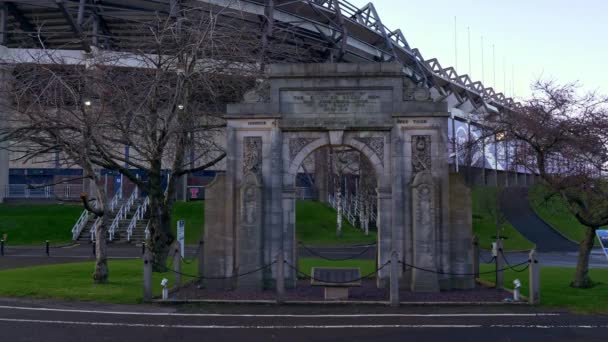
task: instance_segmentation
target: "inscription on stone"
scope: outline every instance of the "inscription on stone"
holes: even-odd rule
[[[306,90],[298,91],[290,90],[281,92],[281,110],[286,113],[307,114],[322,114],[326,113],[333,114],[376,113],[382,112],[382,104],[390,102],[390,90],[372,90]]]

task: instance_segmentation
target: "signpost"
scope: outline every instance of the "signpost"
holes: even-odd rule
[[[185,240],[184,238],[185,222],[184,220],[178,220],[177,223],[177,240],[179,241],[180,245],[180,250],[182,258],[184,258],[184,250],[185,252],[184,246]]]
[[[601,246],[607,257],[608,259],[608,230],[606,229],[598,229],[597,231],[596,229],[596,234],[600,242]]]

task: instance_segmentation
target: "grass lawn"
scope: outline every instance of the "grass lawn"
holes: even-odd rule
[[[92,274],[94,267],[94,262],[84,262],[13,269],[0,271],[0,297],[52,298],[66,300],[90,301],[114,303],[141,303],[143,297],[142,278],[143,267],[141,259],[131,259],[127,260],[109,260],[110,280],[108,284],[96,285],[92,283]],[[375,262],[371,260],[355,260],[335,262],[331,262],[319,259],[301,258],[299,262],[299,268],[308,274],[312,266],[353,267],[361,267],[361,275],[367,275],[375,269]],[[153,273],[153,292],[155,296],[160,296],[161,292],[160,282],[162,278],[168,278],[169,286],[173,286],[173,273],[166,273]],[[196,260],[192,264],[182,264],[182,272],[187,274],[196,275],[197,269]],[[183,275],[182,282],[192,280]]]
[[[480,247],[484,249],[491,249],[491,243],[495,241],[496,229],[496,199],[498,188],[485,186],[477,186],[472,188],[473,224],[473,233],[479,237]],[[501,236],[505,236],[504,245],[504,250],[526,250],[531,249],[534,245],[517,231],[508,221],[504,221],[501,227]]]
[[[49,240],[51,244],[62,244],[71,242],[71,229],[83,210],[82,206],[65,204],[32,204],[28,205],[6,204],[0,204],[0,238],[3,234],[7,234],[7,244],[16,245],[37,245],[44,244],[45,240]]]
[[[590,269],[590,276],[594,282],[599,283],[591,289],[573,289],[569,285],[574,276],[575,268],[571,267],[543,267],[541,270],[541,305],[548,307],[563,307],[581,313],[608,313],[608,269]],[[528,296],[528,271],[517,273],[513,271],[505,271],[505,287],[513,289],[513,280],[517,278],[522,282],[522,294]],[[481,265],[480,269],[482,272],[494,270],[494,265]],[[494,274],[484,274],[481,278],[493,282],[495,278]]]
[[[376,231],[371,231],[367,237],[362,230],[355,228],[344,219],[343,221],[342,236],[336,237],[336,212],[333,208],[319,202],[309,201],[297,201],[296,208],[296,229],[297,239],[307,245],[338,245],[359,244],[372,243],[376,242]]]
[[[177,221],[181,219],[185,220],[185,244],[198,244],[203,232],[204,218],[204,201],[193,201],[191,202],[176,202],[174,205],[171,224],[173,233],[176,234],[177,226]]]
[[[37,205],[6,205],[0,205],[0,234],[8,233],[8,244],[15,245],[32,245],[43,244],[46,239],[50,240],[51,244],[71,243],[71,228],[78,218],[82,211],[82,207],[78,205],[59,205],[55,204]],[[309,245],[336,245],[373,243],[377,240],[375,232],[371,232],[369,236],[365,236],[361,230],[353,228],[349,223],[344,220],[342,237],[338,238],[335,233],[336,211],[321,203],[309,201],[297,201],[297,231],[298,239]],[[178,219],[185,219],[185,238],[187,244],[197,244],[203,231],[204,219],[204,201],[194,201],[192,202],[176,202],[174,206],[171,225],[174,233],[176,233]]]
[[[142,301],[143,295],[142,281],[143,275],[143,264],[141,259],[131,259],[127,260],[109,260],[110,280],[108,284],[96,285],[92,283],[92,273],[94,269],[94,261],[12,269],[0,271],[0,296],[9,297],[52,298],[67,300],[92,301],[118,303],[137,303]],[[171,287],[174,278],[172,273],[153,273],[153,292],[155,296],[160,296],[161,292],[160,282],[162,278],[167,278]],[[196,261],[190,264],[182,266],[182,272],[189,274],[196,274]],[[190,280],[182,276],[182,282]]]
[[[548,190],[543,184],[536,184],[529,190],[529,201],[531,206],[539,217],[570,239],[579,242],[584,238],[586,227],[581,224],[569,211],[566,204],[562,198],[558,196],[553,196],[547,200]],[[599,243],[596,238],[595,244],[599,247]]]

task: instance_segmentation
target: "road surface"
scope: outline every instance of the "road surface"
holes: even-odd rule
[[[440,341],[503,341],[605,341],[608,334],[608,319],[604,316],[583,316],[562,312],[542,311],[526,306],[466,307],[410,307],[392,308],[384,306],[361,306],[357,307],[315,306],[292,307],[264,306],[206,306],[196,307],[124,306],[81,303],[26,302],[0,299],[0,332],[2,341],[12,342],[27,341],[62,342],[77,341],[255,341],[423,341],[427,342]]]

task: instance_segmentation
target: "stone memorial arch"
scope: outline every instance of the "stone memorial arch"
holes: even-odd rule
[[[206,277],[218,278],[250,273],[246,275],[222,280],[210,280],[206,286],[224,288],[273,288],[280,273],[277,257],[281,252],[288,265],[297,265],[295,206],[295,183],[298,170],[306,157],[319,148],[327,146],[349,146],[363,154],[373,166],[377,181],[378,232],[377,261],[379,266],[390,260],[391,253],[395,251],[403,262],[399,268],[401,285],[415,291],[437,291],[441,289],[473,287],[472,277],[450,275],[472,273],[470,197],[467,189],[457,177],[450,177],[448,167],[447,104],[431,100],[429,89],[416,86],[406,78],[400,65],[389,63],[364,64],[320,64],[274,65],[269,68],[267,85],[253,90],[246,95],[244,103],[229,105],[227,111],[227,153],[225,174],[221,174],[206,188],[204,273]],[[286,265],[284,272],[286,287],[296,286],[296,272]],[[378,286],[388,286],[388,267],[378,272]]]

